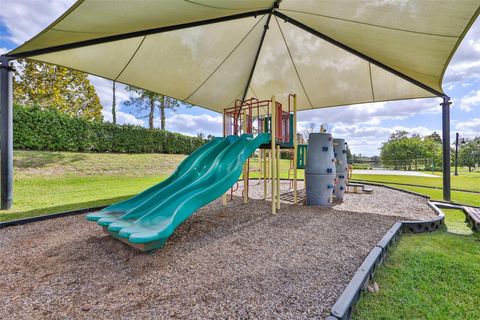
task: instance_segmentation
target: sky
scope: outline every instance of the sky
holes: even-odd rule
[[[426,135],[436,132],[441,133],[441,100],[437,98],[374,103],[304,111],[298,113],[298,131],[302,133],[313,122],[318,130],[321,123],[327,123],[329,131],[336,137],[346,139],[353,153],[371,156],[378,154],[382,141],[386,141],[392,132],[399,130]],[[443,81],[444,92],[452,98],[451,119],[451,138],[453,142],[455,132],[459,132],[461,137],[470,138],[480,135],[480,19],[472,27],[455,54],[448,68]],[[73,4],[75,0],[14,0],[9,3],[8,10],[0,10],[0,54],[10,51],[40,32],[57,18]],[[222,115],[199,107],[188,108],[182,107],[176,111],[167,113],[166,129],[189,135],[195,135],[200,132],[206,135],[222,136]],[[146,113],[123,104],[130,96],[123,85],[117,83],[117,121],[122,124],[126,123],[147,126],[148,121],[145,117]],[[102,103],[104,120],[111,121],[112,81],[90,75],[90,80],[94,85]],[[156,116],[154,125],[159,126],[159,115]],[[9,0],[0,0],[2,4]]]

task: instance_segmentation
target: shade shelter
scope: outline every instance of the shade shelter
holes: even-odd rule
[[[450,165],[449,98],[442,89],[442,80],[447,66],[456,49],[480,11],[478,0],[441,1],[421,0],[414,1],[262,0],[199,0],[125,1],[79,0],[63,15],[38,35],[2,57],[2,208],[8,208],[11,204],[12,139],[11,134],[11,88],[8,60],[26,58],[67,67],[160,93],[218,112],[232,106],[236,100],[251,97],[265,99],[274,95],[283,103],[291,92],[296,92],[298,97],[298,110],[304,110],[362,103],[417,98],[442,97],[443,165],[444,199],[450,200]]]

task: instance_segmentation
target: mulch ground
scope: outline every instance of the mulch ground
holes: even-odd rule
[[[324,318],[367,254],[395,222],[409,217],[408,208],[416,208],[415,218],[432,214],[424,199],[395,191],[375,188],[373,195],[347,195],[345,206],[328,209],[282,204],[282,210],[275,216],[270,215],[270,202],[256,199],[243,206],[238,196],[225,208],[217,201],[203,208],[179,227],[163,248],[152,253],[141,253],[104,234],[97,224],[85,221],[83,215],[44,221],[0,230],[0,313],[2,318],[19,319],[63,318],[188,319],[290,319]],[[364,212],[347,207],[349,197],[367,196],[362,200],[374,208],[390,206],[388,214]],[[409,199],[392,207],[391,196]],[[390,214],[406,212],[406,216]]]

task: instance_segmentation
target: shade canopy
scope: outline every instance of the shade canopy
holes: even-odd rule
[[[14,58],[26,58],[68,67],[163,94],[219,112],[233,105],[235,100],[253,97],[268,99],[273,95],[285,102],[289,93],[297,93],[299,110],[390,100],[429,97],[443,95],[442,80],[446,68],[454,52],[479,12],[480,4],[478,0],[404,0],[365,1],[359,0],[286,0],[282,1],[262,0],[188,0],[136,1],[80,0],[55,22],[28,42],[7,54]]]

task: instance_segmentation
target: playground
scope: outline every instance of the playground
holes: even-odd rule
[[[428,219],[435,215],[423,198],[397,191],[375,187],[372,194],[347,194],[342,205],[329,209],[283,203],[281,214],[271,215],[270,201],[252,199],[244,206],[241,183],[232,200],[224,207],[220,198],[201,209],[178,228],[162,249],[149,254],[142,253],[105,234],[98,226],[85,220],[84,215],[60,218],[4,229],[0,233],[1,250],[0,257],[2,271],[0,300],[2,313],[16,318],[69,317],[107,317],[112,314],[119,314],[124,317],[221,318],[225,317],[246,318],[314,318],[328,315],[331,307],[370,250],[397,220]],[[263,186],[252,179],[251,190],[252,198],[263,193]]]

